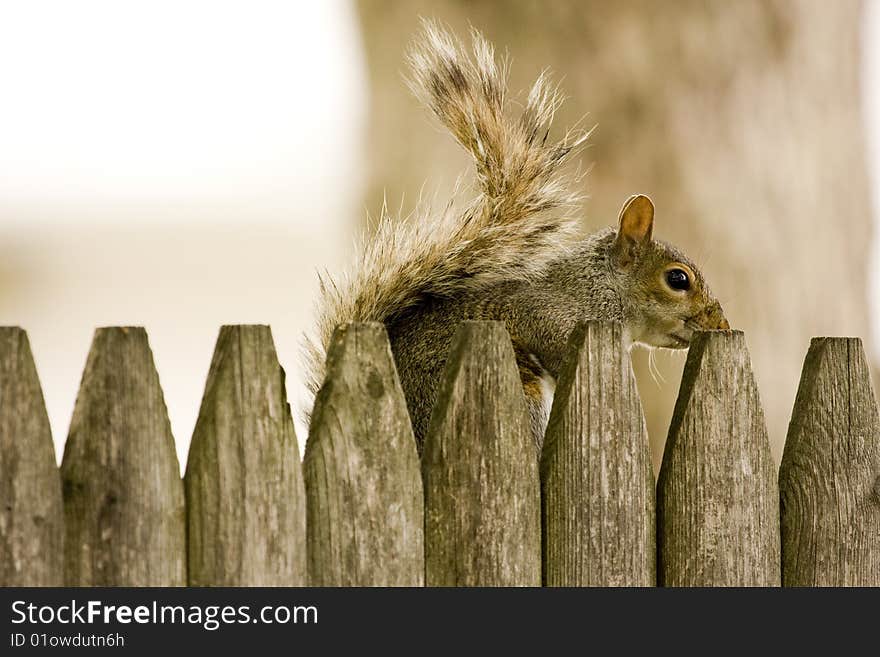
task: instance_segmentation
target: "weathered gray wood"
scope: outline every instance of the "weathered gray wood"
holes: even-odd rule
[[[416,447],[403,392],[395,369],[386,331],[381,324],[346,324],[335,332],[328,353],[326,379],[316,398],[303,465],[307,499],[307,529],[310,584],[324,586],[420,586],[424,584],[423,493]]]
[[[177,586],[186,584],[185,512],[183,487],[165,404],[146,333],[142,328],[103,328],[96,331],[83,375],[61,467],[66,525],[65,574],[68,586]]]
[[[459,327],[453,342],[423,450],[422,465],[425,493],[426,584],[432,586],[538,586],[541,582],[540,489],[537,460],[524,398],[510,338],[500,322],[465,322]]]
[[[770,452],[763,413],[743,333],[737,331],[697,333],[692,340],[668,436],[658,483],[658,581],[665,586],[775,586],[780,584],[779,501],[777,479]]]
[[[814,338],[807,353],[786,442],[779,478],[781,502],[783,584],[787,586],[880,586],[880,420],[861,339],[853,338]]]
[[[577,327],[570,338],[568,355],[560,373],[544,445],[541,464],[544,584],[550,586],[652,586],[656,584],[655,486],[647,432],[629,356],[623,344],[622,325],[616,322],[591,322]]]
[[[188,574],[190,586],[300,586],[306,584],[305,494],[298,448],[285,387],[285,374],[278,361],[269,326],[223,326],[220,331],[188,457],[185,484],[188,526]]]
[[[0,327],[0,586],[63,586],[63,512],[60,477],[43,396],[26,333],[20,328]]]

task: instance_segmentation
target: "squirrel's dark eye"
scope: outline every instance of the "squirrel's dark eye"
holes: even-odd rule
[[[684,270],[675,268],[677,269],[672,269],[666,272],[666,282],[672,289],[684,291],[690,289],[690,282],[688,274]]]

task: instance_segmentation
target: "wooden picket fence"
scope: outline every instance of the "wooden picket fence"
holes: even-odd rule
[[[305,458],[301,464],[281,369],[268,326],[226,326],[221,329],[182,481],[163,396],[144,329],[110,328],[97,330],[84,372],[60,470],[56,465],[44,401],[25,331],[0,328],[0,585],[166,586],[241,585],[418,586],[426,585],[673,586],[880,585],[880,423],[861,342],[852,338],[815,338],[808,350],[779,473],[771,459],[761,404],[743,334],[733,331],[698,334],[690,348],[656,486],[642,411],[619,324],[590,322],[572,334],[569,357],[559,378],[543,455],[536,457],[509,337],[500,323],[470,322],[461,325],[453,345],[422,457],[418,457],[405,403],[383,326],[355,323],[339,328],[330,348],[326,381],[316,401]]]

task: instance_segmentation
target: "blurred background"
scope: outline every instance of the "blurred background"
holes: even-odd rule
[[[861,335],[874,362],[878,363],[880,278],[875,209],[880,203],[880,0],[606,1],[327,0],[320,3],[262,2],[150,2],[7,0],[0,10],[0,322],[28,329],[60,457],[93,329],[104,324],[147,326],[183,466],[218,329],[222,323],[271,323],[293,406],[302,400],[299,337],[311,324],[317,269],[339,272],[351,255],[355,239],[387,196],[389,206],[410,209],[420,193],[446,195],[468,161],[407,92],[401,80],[404,52],[422,16],[439,18],[464,36],[471,24],[512,57],[511,89],[524,89],[547,66],[570,98],[556,119],[560,131],[584,117],[598,127],[581,163],[590,168],[582,215],[585,232],[614,222],[621,203],[634,192],[650,194],[658,209],[655,234],[678,245],[699,262],[733,325],[746,331],[777,461],[810,336]],[[633,354],[655,458],[659,462],[684,360],[683,354],[660,354],[661,382],[650,377],[644,351]]]

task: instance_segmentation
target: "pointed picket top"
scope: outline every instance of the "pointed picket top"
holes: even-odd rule
[[[422,467],[425,490],[426,585],[433,586],[540,586],[541,574],[540,489],[537,458],[511,340],[501,322],[464,322],[458,329],[451,348],[425,442]]]
[[[880,422],[868,364],[859,338],[813,338],[807,354],[787,436],[779,478],[782,526],[783,584],[789,586],[880,586]]]
[[[401,385],[395,368],[385,328],[377,323],[350,323],[337,328],[328,351],[326,378],[316,398],[303,465],[307,502],[307,534],[310,584],[318,586],[420,586],[424,583],[423,494],[417,450]]]
[[[188,577],[191,586],[301,586],[306,584],[305,494],[297,444],[285,386],[285,374],[278,361],[270,326],[223,326],[220,331],[189,452],[185,481],[188,527]]]
[[[27,335],[20,327],[0,327],[0,586],[63,586],[63,511],[60,477],[43,396]]]
[[[655,486],[645,422],[628,352],[623,342],[623,328],[619,322],[590,322],[578,326],[570,337],[568,355],[560,373],[546,435],[541,465],[544,572],[544,583],[549,586],[652,586],[656,583]]]
[[[99,328],[95,334],[79,390],[61,468],[66,524],[65,567],[67,586],[178,586],[186,584],[185,514],[183,488],[164,398],[144,328]]]
[[[737,331],[698,332],[692,340],[666,444],[657,490],[658,583],[669,586],[774,586],[780,583],[779,497],[775,470],[769,447],[764,416],[743,333]]]

